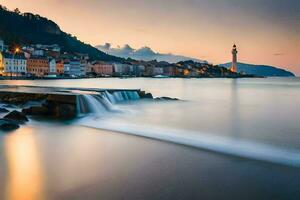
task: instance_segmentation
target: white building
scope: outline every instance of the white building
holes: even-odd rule
[[[153,71],[154,75],[153,73],[154,77],[156,75],[163,75],[164,71],[162,67],[154,67],[154,73]]]
[[[237,71],[238,66],[237,62],[237,58],[238,50],[237,52],[237,47],[234,43],[232,51],[232,65],[230,69],[232,72],[237,72],[238,70]]]
[[[64,74],[69,75],[70,75],[70,62],[68,61],[64,61],[64,65],[63,63],[64,67]]]
[[[117,75],[129,75],[131,70],[131,66],[133,65],[125,64],[115,63],[113,64],[114,74]]]
[[[117,63],[113,64],[114,73],[118,75],[122,75],[124,71],[123,68],[123,64],[122,64]]]
[[[70,62],[70,66],[69,75],[78,77],[82,75],[82,65],[80,61],[81,60],[75,59],[71,59]]]
[[[0,74],[3,76],[14,76],[25,75],[27,72],[27,67],[26,69],[27,62],[26,58],[22,55],[19,54],[17,55],[6,53],[0,53],[1,54],[0,59]]]
[[[54,59],[49,59],[49,73],[52,74],[56,74],[56,60]]]

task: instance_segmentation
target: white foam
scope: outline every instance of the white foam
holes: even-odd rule
[[[296,167],[300,167],[300,151],[297,150],[287,149],[275,146],[250,141],[220,136],[205,134],[205,133],[180,130],[176,130],[161,128],[148,127],[131,124],[109,121],[104,119],[97,122],[91,118],[86,118],[79,121],[79,124],[84,126],[113,131],[120,132],[132,135],[140,136],[174,143],[207,150],[229,155],[250,159]]]

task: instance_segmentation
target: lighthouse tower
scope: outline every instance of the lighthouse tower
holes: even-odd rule
[[[232,51],[232,65],[230,69],[232,72],[237,72],[237,55],[238,53],[236,45],[234,43]]]

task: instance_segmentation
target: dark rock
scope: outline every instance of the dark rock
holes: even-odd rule
[[[144,98],[153,99],[153,95],[150,93],[146,93],[144,97]]]
[[[4,119],[0,119],[0,130],[3,131],[11,131],[19,128],[20,127],[17,122],[13,121],[14,120]]]
[[[0,94],[0,98],[2,102],[4,102],[12,104],[24,104],[28,102],[29,101],[37,101],[45,99],[48,95],[47,94],[35,93],[29,93],[11,92],[1,92]]]
[[[21,110],[23,111],[21,112],[27,115],[43,117],[48,117],[56,119],[70,119],[75,118],[77,113],[76,110],[76,106],[71,104],[59,104],[52,102],[47,102],[41,106],[35,106]]]
[[[138,91],[138,93],[140,97],[140,98],[144,99],[142,98],[153,99],[153,95],[151,93],[147,93],[144,91]]]
[[[22,112],[23,113],[26,115],[37,116],[48,115],[49,113],[49,112],[48,108],[47,108],[43,106],[31,106],[33,107],[23,109]]]
[[[0,113],[6,113],[10,111],[5,108],[0,108]]]
[[[168,97],[158,97],[160,98],[156,98],[155,100],[159,100],[172,101],[177,101],[180,99]]]
[[[49,94],[46,99],[49,102],[55,102],[57,104],[71,104],[76,105],[77,101],[77,99],[76,95],[60,94]]]
[[[140,96],[140,98],[153,99],[153,95],[150,93],[143,92],[139,94]]]
[[[70,119],[75,118],[77,113],[76,111],[76,107],[74,105],[68,104],[60,104],[56,106],[53,111],[53,117],[59,119]]]
[[[4,115],[4,119],[9,119],[14,120],[21,123],[24,122],[28,121],[28,119],[24,113],[17,111],[13,111],[11,112],[5,116]]]

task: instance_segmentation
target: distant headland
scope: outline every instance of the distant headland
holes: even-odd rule
[[[291,72],[277,67],[265,65],[258,65],[242,63],[238,62],[237,64],[238,68],[238,72],[241,73],[251,74],[259,76],[272,77],[274,76],[279,77],[294,77],[295,75]],[[225,68],[230,68],[232,65],[231,61],[230,63],[221,64],[220,66],[227,67]]]

